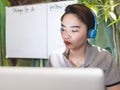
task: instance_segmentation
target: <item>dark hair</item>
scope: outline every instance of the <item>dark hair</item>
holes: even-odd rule
[[[62,22],[62,20],[66,14],[72,13],[70,14],[75,14],[78,18],[80,20],[85,24],[86,24],[88,32],[89,34],[89,30],[94,29],[95,23],[94,17],[93,14],[89,8],[83,5],[79,4],[71,4],[73,5],[68,5],[65,9],[65,13],[62,15],[61,20]]]

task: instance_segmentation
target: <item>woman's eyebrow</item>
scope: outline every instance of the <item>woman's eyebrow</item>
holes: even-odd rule
[[[80,28],[80,26],[70,26],[70,28]],[[65,27],[65,25],[61,24],[62,27]]]
[[[69,26],[72,28],[80,28],[80,26]]]

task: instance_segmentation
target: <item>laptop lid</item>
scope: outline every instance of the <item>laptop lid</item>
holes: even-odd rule
[[[27,67],[0,67],[0,90],[104,90],[104,76],[102,70],[95,68],[86,68],[88,69],[82,68],[47,68]]]

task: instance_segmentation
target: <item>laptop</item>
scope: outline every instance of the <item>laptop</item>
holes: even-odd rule
[[[49,68],[31,67],[0,67],[0,90],[105,90],[104,83],[104,75],[101,69],[95,68],[60,68]]]

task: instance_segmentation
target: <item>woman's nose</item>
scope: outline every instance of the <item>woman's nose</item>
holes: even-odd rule
[[[64,35],[64,38],[67,39],[71,38],[70,32],[66,31]]]

